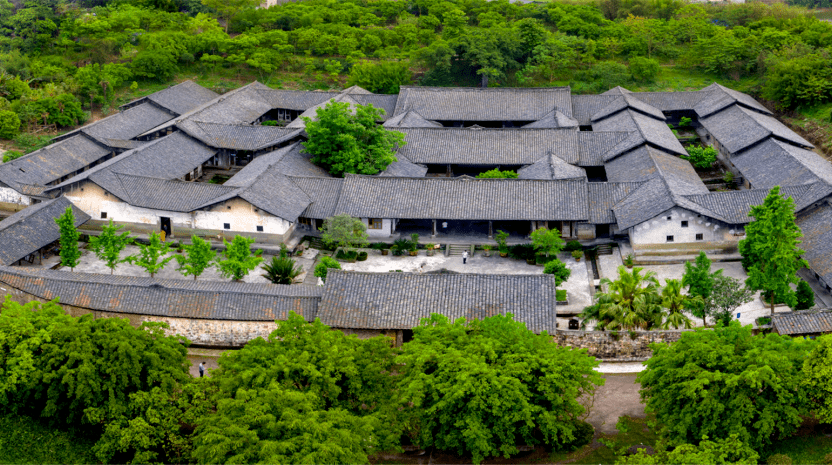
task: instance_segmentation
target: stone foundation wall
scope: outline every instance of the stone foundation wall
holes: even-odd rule
[[[674,342],[681,338],[682,330],[662,331],[620,331],[616,332],[607,331],[558,330],[553,336],[553,340],[559,345],[582,349],[587,349],[588,355],[607,361],[644,361],[652,356],[652,351],[649,346],[650,343],[659,342]]]

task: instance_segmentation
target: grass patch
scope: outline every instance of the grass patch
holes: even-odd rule
[[[47,427],[34,420],[23,416],[3,415],[0,419],[0,463],[7,464],[19,464],[62,463],[77,464],[88,463],[92,464],[99,463],[92,452],[93,442],[67,432]]]
[[[550,459],[554,462],[567,462],[577,464],[611,464],[616,462],[616,450],[634,445],[641,444],[655,446],[658,437],[648,426],[649,418],[637,418],[626,416],[620,418],[616,426],[620,432],[616,434],[598,434],[593,442],[573,452],[553,454]]]
[[[567,293],[565,289],[557,289],[556,292],[556,297],[557,301],[565,301],[567,298]]]
[[[832,453],[832,437],[828,437],[821,435],[815,436],[796,436],[776,442],[771,448],[760,456],[764,458],[777,454],[784,454],[790,457],[795,464],[823,464],[825,455]]]

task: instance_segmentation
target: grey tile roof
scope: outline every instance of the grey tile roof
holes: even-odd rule
[[[802,138],[771,116],[764,115],[737,105],[733,105],[706,118],[700,119],[702,126],[723,146],[733,155],[766,138],[773,136],[803,147],[814,147],[811,143]]]
[[[832,165],[818,154],[772,138],[769,138],[731,158],[731,162],[754,187],[770,188],[776,185],[783,186],[805,184],[822,181],[832,185]]]
[[[613,210],[618,228],[624,230],[653,218],[676,205],[672,195],[663,180],[656,177],[638,187],[622,200],[613,206]]]
[[[633,192],[644,183],[642,182],[604,182],[600,183],[595,182],[587,184],[588,194],[588,203],[590,216],[589,222],[593,224],[612,224],[616,223],[615,215],[612,210],[614,206]]]
[[[592,123],[593,131],[605,132],[608,131],[638,131],[643,139],[648,143],[672,153],[676,153],[682,155],[688,155],[684,148],[665,123],[631,109],[626,109],[602,120]]]
[[[636,136],[639,140],[639,144],[644,143],[638,132],[600,132],[582,131],[578,133],[578,159],[573,159],[563,155],[558,155],[569,163],[581,166],[603,166],[607,158],[614,156],[610,153],[632,135]]]
[[[111,151],[84,135],[79,134],[55,143],[7,163],[0,164],[0,181],[20,192],[24,185],[43,186],[80,170],[108,155]]]
[[[318,312],[321,322],[335,328],[376,329],[409,329],[419,325],[421,319],[429,317],[433,313],[440,313],[452,320],[464,317],[470,320],[511,313],[517,321],[525,322],[527,328],[536,333],[546,332],[553,333],[557,329],[555,280],[552,276],[542,275],[427,274],[399,273],[363,273],[332,270],[328,275]]]
[[[48,300],[60,297],[60,303],[88,309],[140,315],[201,319],[250,321],[265,321],[285,320],[291,310],[311,321],[315,318],[322,291],[318,286],[234,283],[207,281],[177,280],[79,273],[39,269],[28,269],[1,267],[0,272],[0,282],[36,296]]]
[[[236,195],[255,206],[273,215],[291,222],[295,222],[312,202],[311,198],[285,175],[272,168],[267,170],[262,174],[249,186],[241,189]]]
[[[619,95],[610,94],[606,95],[571,95],[572,111],[571,116],[577,120],[580,125],[591,125],[591,116],[599,111],[613,102],[618,99]]]
[[[259,176],[269,169],[287,176],[310,177],[321,177],[328,178],[332,177],[325,170],[311,163],[311,155],[302,152],[302,146],[299,142],[291,145],[257,156],[235,175],[225,182],[224,186],[245,187],[251,185]]]
[[[552,165],[552,157],[550,154],[549,156],[545,156],[533,164],[525,166],[517,170],[518,178],[521,179],[526,179],[549,180],[554,179],[554,175]]]
[[[344,179],[340,178],[300,177],[291,177],[292,182],[308,195],[312,202],[300,216],[308,218],[325,219],[335,215],[335,211],[341,191]]]
[[[600,94],[601,95],[621,95],[632,94],[633,92],[621,86],[617,86],[610,89]]]
[[[210,123],[189,119],[177,124],[178,128],[184,132],[211,147],[238,150],[256,151],[271,147],[300,136],[303,129],[296,129],[268,126],[237,124],[230,124]]]
[[[832,333],[832,310],[828,309],[819,309],[776,314],[772,316],[772,327],[773,331],[781,335],[798,335],[821,334]]]
[[[414,111],[407,111],[390,118],[384,122],[383,126],[386,128],[425,128],[442,127],[442,124],[432,121],[426,119]]]
[[[80,226],[89,220],[90,216],[75,207],[66,197],[62,197],[33,205],[0,221],[0,265],[10,265],[49,244],[60,239],[60,230],[54,219],[65,213],[67,207],[72,207],[75,218],[75,227]]]
[[[384,114],[382,120],[388,120],[394,113],[396,106],[398,95],[373,94],[369,93],[367,94],[350,94],[351,98],[357,102],[357,103],[365,106],[371,104],[376,108],[380,108],[384,110]]]
[[[355,114],[355,105],[359,104],[350,94],[342,93],[337,96],[329,100],[323,102],[306,110],[286,126],[288,128],[305,128],[305,122],[302,118],[309,118],[314,121],[317,120],[317,110],[330,104],[331,102],[346,103],[350,105],[349,109],[351,113]]]
[[[195,83],[192,81],[188,80],[147,96],[147,99],[179,115],[183,114],[218,97],[218,94]]]
[[[771,112],[751,97],[745,94],[722,86],[718,84],[714,83],[702,89],[701,92],[708,93],[695,106],[691,107],[701,119],[709,116],[734,104],[738,104],[765,114],[771,115]]]
[[[133,206],[173,212],[192,212],[201,206],[211,202],[216,199],[234,192],[236,188],[222,185],[174,180],[167,180],[131,175],[124,175],[116,173],[115,176],[119,181],[121,189],[122,200]]]
[[[324,177],[332,177],[327,171],[311,162],[312,155],[304,152],[302,142],[289,146],[289,150],[285,152],[284,156],[275,164],[275,169],[283,174],[291,176]]]
[[[661,177],[662,177],[674,195],[684,195],[703,194],[709,191],[693,167],[688,161],[649,147],[647,149],[657,168]]]
[[[64,135],[56,139],[64,139],[80,132],[84,133],[108,146],[116,148],[124,148],[125,144],[129,145],[130,140],[152,128],[172,120],[175,115],[150,103],[143,103],[128,108],[115,114],[89,124],[75,131]]]
[[[383,172],[379,173],[379,176],[406,177],[424,177],[428,170],[426,166],[418,164],[412,162],[401,154],[397,154],[397,160],[389,165]]]
[[[538,121],[555,108],[568,116],[572,116],[572,108],[569,87],[537,88],[451,88],[401,86],[394,116],[410,110],[415,111],[429,120],[447,121]]]
[[[585,170],[567,163],[558,157],[553,155],[547,158],[549,160],[552,172],[552,179],[557,180],[567,180],[571,179],[580,180],[586,180],[587,178]]]
[[[274,109],[285,109],[299,111],[303,111],[327,101],[339,95],[338,92],[297,91],[268,89],[260,89],[256,92]]]
[[[553,110],[542,118],[534,122],[521,126],[524,128],[573,128],[577,129],[579,125],[577,120],[569,116],[558,110]]]
[[[713,192],[696,195],[685,195],[684,198],[703,208],[702,212],[710,212],[710,217],[732,224],[746,224],[754,220],[748,214],[752,206],[762,205],[770,190],[765,188],[735,191]],[[810,186],[788,186],[780,188],[781,195],[795,199],[795,211],[800,211],[804,205],[807,196],[812,197]],[[810,199],[809,204],[816,201],[819,199]]]
[[[401,178],[346,175],[336,212],[358,217],[383,218],[430,219],[452,218],[462,220],[584,220],[588,218],[585,182],[505,179],[476,179],[467,177],[451,178]]]
[[[651,106],[640,100],[633,97],[629,94],[623,94],[612,102],[591,116],[591,121],[594,123],[610,116],[624,109],[629,108],[665,122],[664,114],[656,108]]]
[[[663,112],[690,110],[710,94],[706,91],[694,91],[690,92],[645,92],[631,93],[630,96],[658,109]]]
[[[534,163],[548,153],[578,153],[577,140],[577,132],[571,129],[493,129],[471,128],[402,128],[407,144],[399,149],[397,153],[418,164],[513,165],[526,165]]]
[[[803,258],[807,260],[812,270],[823,278],[828,285],[832,285],[832,226],[832,206],[827,204],[808,213],[798,216],[796,222],[803,234],[802,243],[798,246],[805,251]]]
[[[642,146],[605,164],[605,169],[608,181],[613,182],[637,182],[649,180],[657,176],[658,172],[655,162],[650,156],[646,146]]]

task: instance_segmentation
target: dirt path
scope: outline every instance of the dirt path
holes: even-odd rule
[[[596,391],[595,398],[589,416],[586,421],[593,425],[598,433],[617,433],[615,426],[620,416],[645,417],[644,405],[640,401],[638,391],[640,387],[636,380],[636,374],[604,374],[605,384]]]

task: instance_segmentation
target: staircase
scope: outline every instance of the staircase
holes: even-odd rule
[[[449,244],[447,246],[445,256],[461,256],[464,251],[468,251],[471,257],[474,253],[474,245]]]
[[[604,245],[599,245],[597,248],[597,255],[612,255],[612,249],[611,245],[607,244],[602,244]]]

